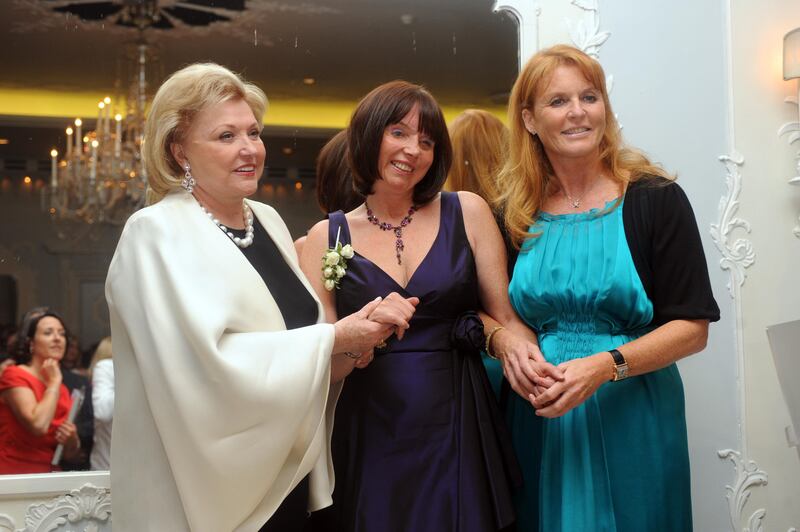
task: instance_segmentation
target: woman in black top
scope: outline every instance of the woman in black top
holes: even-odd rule
[[[517,496],[519,531],[691,531],[691,500],[683,389],[675,361],[705,348],[709,322],[719,319],[696,223],[686,196],[665,171],[622,143],[620,131],[610,106],[602,68],[593,58],[570,46],[557,46],[537,53],[522,70],[512,92],[509,109],[511,136],[509,159],[500,177],[505,227],[514,250],[519,250],[509,290],[514,309],[537,333],[543,357],[563,370],[564,380],[552,383],[527,381],[517,370],[529,362],[498,353],[514,393],[509,399],[507,414],[526,481]]]

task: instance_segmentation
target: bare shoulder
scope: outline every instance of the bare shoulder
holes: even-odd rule
[[[466,191],[457,192],[459,200],[461,204],[462,210],[465,216],[476,217],[492,217],[492,213],[490,208],[486,201],[480,196],[472,192]]]

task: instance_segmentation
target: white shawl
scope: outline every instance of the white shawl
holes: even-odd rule
[[[189,194],[179,190],[133,215],[126,224],[108,272],[106,292],[110,312],[116,375],[116,396],[112,443],[112,482],[114,532],[154,530],[223,532],[257,530],[272,515],[284,498],[311,471],[309,510],[329,506],[334,477],[328,451],[337,391],[329,390],[330,358],[334,337],[333,325],[324,324],[324,313],[318,300],[319,324],[286,332],[282,314],[262,279],[238,248],[218,229]],[[299,268],[289,231],[274,209],[258,202],[247,202],[310,293],[315,295]]]

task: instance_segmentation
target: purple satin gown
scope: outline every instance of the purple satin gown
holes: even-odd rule
[[[354,371],[346,380],[337,407],[332,444],[336,479],[334,506],[314,516],[315,530],[358,532],[477,532],[501,530],[514,522],[510,486],[521,478],[510,442],[478,353],[484,332],[478,316],[464,312],[478,310],[478,286],[473,255],[466,236],[458,195],[444,192],[441,198],[441,220],[439,232],[429,252],[404,288],[369,260],[357,253],[347,263],[347,272],[336,295],[338,316],[352,314],[374,298],[395,291],[406,297],[415,296],[421,299],[402,342],[393,337],[367,368]],[[340,242],[350,243],[350,233],[342,211],[329,215],[331,247],[341,226]]]

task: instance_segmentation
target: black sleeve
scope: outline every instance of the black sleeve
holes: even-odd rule
[[[507,253],[507,269],[509,282],[510,282],[519,252],[519,250],[515,248],[505,226],[503,210],[496,210],[494,213],[495,220],[501,233]]]
[[[712,293],[706,260],[693,211],[686,195],[679,185],[660,179],[652,179],[631,185],[626,196],[623,213],[626,237],[638,272],[646,291],[654,306],[654,316],[652,324],[658,326],[675,319],[707,319],[711,321],[719,321],[719,309]]]

